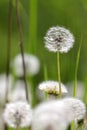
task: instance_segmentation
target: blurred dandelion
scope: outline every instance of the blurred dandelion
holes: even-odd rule
[[[32,76],[36,75],[39,71],[40,67],[40,63],[38,58],[36,56],[29,54],[24,54],[24,58],[25,64],[26,74]],[[20,54],[16,56],[13,63],[14,69],[15,74],[19,77],[22,77],[23,75],[23,69],[22,58],[21,54]]]
[[[19,101],[20,102],[16,102],[7,104],[4,112],[4,119],[7,124],[11,127],[15,128],[19,127],[17,128],[24,127],[30,126],[32,117],[32,110],[30,106],[27,102],[23,102]]]
[[[45,81],[41,83],[40,83],[38,87],[39,89],[49,94],[58,95],[59,95],[59,83],[56,81]],[[68,93],[67,89],[65,85],[61,83],[61,85],[62,95]]]
[[[80,100],[76,98],[70,97],[72,98],[67,98],[63,99],[63,101],[67,106],[67,107],[71,108],[70,109],[73,113],[73,121],[74,119],[77,123],[78,120],[84,119],[84,118],[86,114],[86,107],[84,103]]]
[[[66,130],[66,129],[68,125],[71,120],[71,116],[69,115],[68,117],[68,112],[69,112],[67,108],[66,110],[66,107],[62,101],[49,101],[51,102],[46,102],[39,105],[34,111],[34,113],[32,121],[32,130],[38,129],[39,130],[50,130],[48,129],[53,130]]]
[[[25,88],[25,84],[23,80],[17,80],[15,84],[14,88],[11,92],[9,96],[9,101],[13,102],[16,101],[26,101]],[[31,97],[29,89],[30,89],[30,85],[28,82],[28,91],[29,95],[28,93],[29,97],[29,101],[31,101]]]

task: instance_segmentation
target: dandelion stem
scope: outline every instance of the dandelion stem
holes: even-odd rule
[[[37,4],[38,6],[37,1],[39,0],[30,0],[29,3],[29,50],[30,48],[29,52],[32,53],[36,53],[36,49],[37,37]],[[36,95],[35,90],[36,92],[36,89],[33,85],[31,89],[32,91],[32,102],[33,106],[32,107],[36,106],[35,105],[36,100],[36,96],[34,95]]]
[[[61,97],[62,92],[61,94],[61,83],[60,70],[60,55],[58,51],[57,54],[57,61],[58,71],[58,75],[59,87],[59,94]]]
[[[44,63],[44,80],[46,81],[48,79],[47,68],[47,67]]]
[[[15,130],[19,130],[19,129],[18,125]]]
[[[37,46],[36,48],[37,38],[37,12],[38,4],[38,0],[30,0],[29,3],[29,17],[30,15],[29,20],[29,42],[30,48],[29,49],[31,50],[28,50],[32,53],[36,53],[36,50]]]
[[[23,65],[24,77],[25,87],[26,95],[26,99],[28,102],[28,90],[26,76],[26,72],[24,58],[24,52],[23,41],[22,37],[23,39],[22,34],[22,29],[20,17],[19,12],[18,5],[18,1],[20,0],[16,0],[16,9],[17,21],[19,34],[19,39],[20,43],[19,44],[22,58]]]
[[[11,36],[12,22],[12,0],[9,0],[9,7],[8,20],[8,37],[7,50],[7,58],[6,71],[6,88],[5,99],[5,103],[9,102],[8,101],[8,92],[9,80],[10,66],[11,50]]]
[[[44,80],[46,81],[48,79],[47,68],[46,64],[44,64]],[[46,91],[45,94],[46,99],[48,99],[49,95]]]
[[[73,96],[76,97],[77,93],[77,76],[79,63],[80,56],[81,48],[82,40],[82,36],[81,39],[79,47],[77,54],[76,64],[75,69],[75,76],[74,87],[74,91]]]
[[[9,6],[8,19],[8,34],[7,47],[7,58],[6,71],[6,86],[5,99],[5,105],[8,101],[8,94],[9,80],[10,66],[11,50],[11,37],[12,23],[12,0],[9,0]],[[4,123],[4,130],[8,130],[8,128],[6,123]]]
[[[74,120],[71,124],[71,130],[75,130],[75,125]]]

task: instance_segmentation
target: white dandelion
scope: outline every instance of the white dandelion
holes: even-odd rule
[[[71,112],[73,112],[73,120],[77,121],[83,119],[84,119],[86,112],[86,107],[84,103],[80,100],[76,98],[72,98],[74,97],[70,98],[67,98],[63,99],[64,104],[65,103],[68,108],[70,108]]]
[[[7,87],[6,82],[6,75],[5,74],[1,74],[0,77],[0,105],[3,106],[5,102],[5,96]],[[13,82],[13,78],[12,75],[9,75],[8,84],[8,98],[9,96],[9,95],[11,91]]]
[[[45,47],[50,51],[57,52],[66,53],[73,47],[74,41],[74,37],[69,30],[62,27],[57,26],[55,27],[51,27],[47,32],[45,38],[44,36],[45,42]]]
[[[56,81],[45,81],[41,83],[40,83],[38,87],[39,89],[47,93],[57,95],[59,94],[59,83]],[[68,93],[67,89],[61,82],[61,89],[62,93],[61,91],[62,94],[67,93]]]
[[[50,101],[52,102],[47,102],[43,103],[36,108],[33,115],[32,124],[32,130],[37,130],[35,129],[42,130],[50,130],[48,129],[53,130],[65,130],[70,122],[71,121],[70,117],[72,116],[68,115],[69,110],[68,112],[68,110],[62,101]]]
[[[9,100],[10,102],[19,101],[26,101],[25,87],[25,84],[23,80],[19,80],[17,81],[16,81],[15,85],[9,96]],[[28,89],[29,101],[31,101],[31,95],[29,89],[30,91],[29,87],[30,89],[30,85],[28,82]]]
[[[24,54],[24,58],[26,71],[26,74],[31,76],[36,75],[39,71],[40,67],[40,63],[39,59],[35,56],[30,54]],[[15,74],[19,77],[22,77],[24,75],[23,70],[22,58],[21,54],[20,54],[16,56],[13,63],[14,69]]]
[[[32,110],[30,106],[27,102],[23,102],[19,101],[21,102],[16,102],[7,104],[4,112],[4,120],[9,126],[14,128],[19,127],[17,128],[22,127],[20,128],[30,126],[32,118]]]

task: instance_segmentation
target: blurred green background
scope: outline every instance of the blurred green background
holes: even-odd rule
[[[61,54],[61,78],[63,82],[66,82],[74,80],[74,75],[77,52],[81,41],[82,39],[82,44],[80,60],[78,72],[78,80],[82,80],[84,81],[87,77],[87,26],[87,1],[85,0],[19,0],[20,4],[19,8],[21,17],[23,34],[24,46],[24,48],[25,52],[34,54],[39,57],[41,64],[41,68],[39,73],[35,78],[35,79],[37,83],[43,80],[44,75],[43,74],[43,66],[45,62],[48,71],[48,75],[49,79],[57,80],[57,69],[56,58],[56,54],[48,51],[44,46],[44,37],[47,31],[50,27],[58,25],[70,29],[70,31],[74,34],[75,38],[75,43],[73,48],[66,54]],[[0,0],[0,73],[1,73],[5,72],[6,68],[6,57],[7,46],[7,42],[8,14],[8,10],[9,0]],[[15,0],[13,0],[13,10],[12,33],[12,37],[11,60],[13,60],[14,56],[20,53],[19,44],[18,46],[19,41],[18,36],[17,22],[15,4]]]

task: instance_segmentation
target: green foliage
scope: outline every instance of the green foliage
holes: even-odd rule
[[[86,47],[87,49],[87,37],[86,39],[87,33],[86,25],[87,21],[87,4],[86,0],[60,0],[62,1],[54,0],[50,0],[46,1],[38,0],[39,1],[33,0],[32,2],[28,1],[20,0],[20,8],[19,6],[22,23],[23,31],[24,48],[26,52],[31,53],[35,53],[40,59],[41,63],[42,66],[44,62],[45,62],[47,67],[49,80],[50,79],[57,79],[57,77],[56,56],[52,53],[47,51],[44,47],[44,40],[43,38],[46,32],[49,27],[58,25],[63,26],[70,29],[73,33],[75,36],[75,41],[76,41],[73,49],[67,54],[65,54],[61,55],[61,75],[62,81],[66,82],[74,79],[74,72],[75,68],[76,56],[78,50],[78,46],[80,42],[81,38],[81,34],[83,34],[83,38],[81,51],[81,55],[79,68],[78,73],[78,78],[79,80],[83,80],[86,76],[87,72],[86,65],[87,67],[87,62],[86,58],[87,54]],[[1,11],[0,20],[0,60],[1,58],[0,67],[0,72],[5,72],[6,68],[6,55],[7,33],[8,23],[7,25],[8,19],[8,4],[9,0],[8,1],[4,0],[0,0],[0,13]],[[12,38],[12,44],[11,59],[13,59],[16,54],[20,53],[19,47],[18,44],[18,32],[16,18],[15,3],[14,5],[15,0],[13,0],[13,17]],[[37,82],[44,78],[43,77],[43,65],[42,67],[41,65],[41,70],[37,78],[36,77]]]

